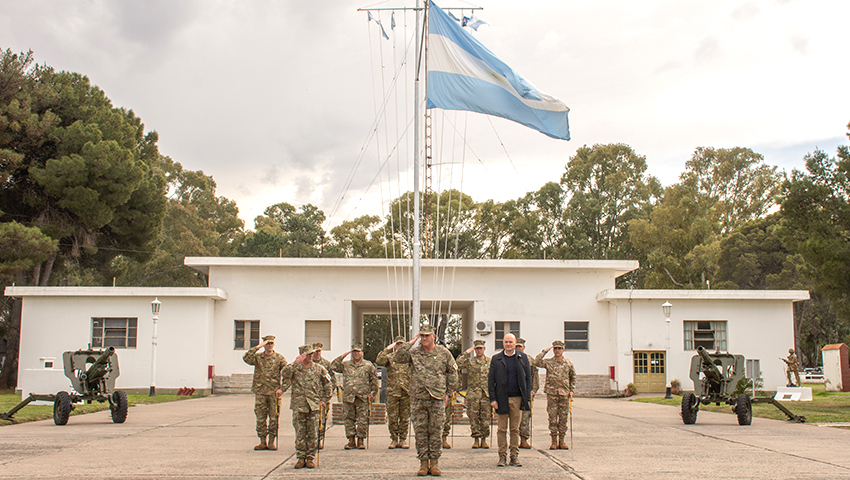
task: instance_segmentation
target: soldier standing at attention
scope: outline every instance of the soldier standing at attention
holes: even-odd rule
[[[394,341],[378,354],[376,364],[387,368],[387,424],[391,439],[391,443],[388,448],[393,449],[399,448],[408,449],[407,438],[410,413],[409,374],[409,364],[396,363],[393,359],[394,353],[405,341],[403,336],[397,336]]]
[[[491,406],[489,401],[488,384],[488,376],[490,365],[490,358],[484,355],[486,342],[482,340],[474,340],[474,346],[459,355],[457,359],[458,369],[466,369],[468,374],[467,391],[465,403],[470,423],[471,436],[474,438],[473,449],[482,448],[490,448],[486,440],[489,434],[491,419]],[[475,354],[471,359],[469,355],[474,350]]]
[[[434,330],[430,325],[424,325],[411,341],[403,344],[395,353],[394,360],[399,363],[410,365],[410,388],[412,421],[414,429],[417,454],[420,461],[420,469],[416,472],[417,476],[433,475],[440,476],[441,472],[438,463],[441,453],[441,428],[444,422],[445,406],[450,400],[450,396],[457,386],[457,366],[449,350],[436,344]],[[419,339],[420,345],[411,347]]]
[[[354,344],[350,351],[339,356],[330,364],[333,371],[342,372],[344,380],[343,389],[343,408],[345,419],[345,432],[349,442],[345,445],[344,449],[365,449],[364,441],[368,433],[368,402],[373,401],[379,389],[377,371],[374,365],[369,361],[363,359],[363,353],[361,344]],[[350,353],[353,359],[349,361],[342,361]]]
[[[545,392],[547,396],[547,409],[549,420],[549,428],[551,439],[550,450],[557,449],[568,449],[565,440],[569,409],[569,402],[572,398],[575,387],[576,379],[575,369],[571,361],[563,356],[565,342],[556,339],[551,346],[545,349],[535,357],[534,366],[546,369],[546,375]],[[543,359],[550,349],[554,349],[554,357],[550,359]]]
[[[337,386],[335,376],[331,368],[331,362],[322,357],[323,344],[320,342],[312,343],[313,351],[314,349],[312,362],[320,365],[325,368],[330,377],[332,391]],[[324,443],[325,429],[320,429],[317,436],[318,446],[319,449],[323,449]],[[324,418],[320,423],[326,426],[328,414],[330,410],[330,402],[325,404],[324,413]]]
[[[315,468],[314,459],[318,447],[317,434],[321,409],[328,404],[332,393],[330,376],[326,369],[312,360],[314,351],[312,345],[304,345],[299,348],[299,355],[292,364],[285,367],[282,373],[282,390],[286,390],[291,384],[292,388],[290,407],[292,411],[292,421],[295,432],[295,444],[297,460],[294,468]]]
[[[281,373],[287,362],[283,355],[274,352],[274,335],[263,336],[260,344],[248,350],[243,357],[244,362],[254,367],[252,391],[255,395],[256,430],[261,442],[253,450],[276,450],[275,437],[278,431],[277,404],[282,393],[281,386]],[[263,354],[257,354],[260,348],[264,349]]]
[[[522,411],[522,419],[520,425],[520,443],[519,448],[524,449],[530,449],[532,445],[528,442],[531,435],[531,422],[532,410],[530,409],[527,411]],[[532,364],[531,366],[532,382],[531,398],[532,404],[536,393],[539,389],[539,381],[538,368]],[[516,348],[519,352],[524,353],[525,349],[525,340],[522,338],[518,338]]]

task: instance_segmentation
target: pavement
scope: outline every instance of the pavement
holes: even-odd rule
[[[257,439],[254,430],[253,395],[218,395],[177,402],[131,407],[125,424],[112,424],[108,411],[71,417],[67,426],[55,426],[52,420],[0,427],[0,478],[194,479],[199,478],[232,479],[325,478],[368,479],[413,478],[418,467],[414,446],[409,450],[388,450],[389,439],[385,425],[372,425],[368,450],[344,450],[344,427],[336,425],[328,429],[325,449],[320,452],[318,468],[294,470],[294,436],[289,409],[281,412],[280,451],[252,451]],[[472,450],[468,427],[455,425],[452,450],[444,450],[440,463],[445,479],[555,478],[574,479],[659,479],[702,478],[713,479],[850,479],[850,430],[754,418],[752,426],[738,426],[734,415],[701,411],[695,425],[683,425],[676,407],[632,402],[625,399],[577,398],[573,404],[574,428],[572,450],[549,450],[544,394],[535,401],[533,450],[521,450],[522,467],[497,467],[497,449]]]

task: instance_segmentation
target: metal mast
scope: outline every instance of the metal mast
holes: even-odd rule
[[[411,337],[419,334],[420,301],[420,250],[421,246],[420,239],[420,166],[422,146],[422,112],[423,102],[421,78],[423,71],[428,71],[424,68],[425,60],[422,50],[427,40],[427,34],[425,28],[425,20],[427,16],[427,5],[426,0],[417,0],[415,53],[416,59],[414,95],[414,221],[412,288],[411,321]]]

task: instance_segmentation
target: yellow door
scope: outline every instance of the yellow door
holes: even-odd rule
[[[666,367],[665,352],[653,351],[635,351],[633,354],[633,382],[635,385],[638,393],[660,393],[666,391]]]

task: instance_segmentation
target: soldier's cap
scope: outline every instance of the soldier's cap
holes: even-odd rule
[[[302,354],[312,354],[315,350],[313,346],[314,345],[307,344],[299,347],[299,353]]]
[[[552,346],[558,348],[564,348],[565,346],[564,342],[560,340],[557,340],[552,342]]]
[[[351,350],[354,351],[363,351],[362,346],[361,344],[354,344],[351,346]]]
[[[404,342],[405,340],[406,339],[402,336],[396,336],[393,342],[394,343]]]
[[[525,339],[522,338],[518,338],[516,342],[516,346],[525,346]]]
[[[483,340],[475,340],[474,342],[474,346],[475,348],[479,348],[479,347],[483,348],[486,346],[486,342]]]
[[[316,342],[312,344],[313,349],[316,350],[323,350],[323,344],[320,342]]]
[[[419,331],[420,335],[430,335],[435,334],[434,328],[430,325],[426,324],[421,326]]]
[[[275,340],[275,336],[271,335],[267,335],[262,337],[262,340],[266,341],[271,342],[273,343]]]
[[[795,353],[795,349],[794,348],[790,348],[789,351],[789,353]]]

